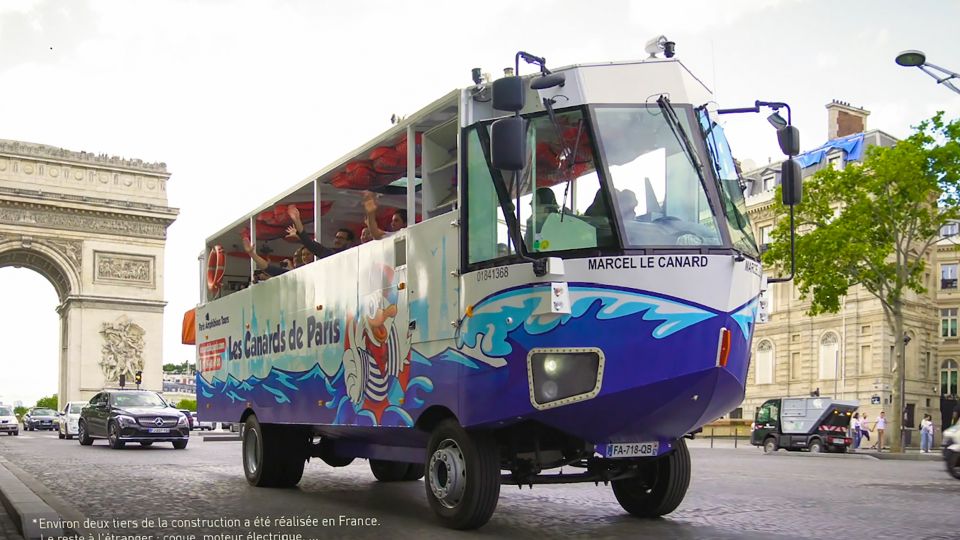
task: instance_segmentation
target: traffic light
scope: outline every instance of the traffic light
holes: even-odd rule
[[[135,384],[139,386],[142,382],[142,371],[137,370],[135,374]]]

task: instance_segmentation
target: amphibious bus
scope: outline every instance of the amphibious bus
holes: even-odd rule
[[[758,248],[745,213],[742,182],[717,114],[760,109],[713,110],[711,92],[659,41],[668,57],[577,65],[550,70],[543,59],[521,51],[515,58],[517,73],[492,81],[474,69],[474,84],[445,95],[208,238],[201,261],[202,300],[184,330],[197,345],[199,418],[242,424],[242,460],[247,481],[258,487],[296,486],[310,457],[336,468],[365,458],[378,481],[424,481],[427,501],[443,525],[461,530],[484,525],[496,509],[500,486],[582,482],[609,484],[623,509],[636,516],[653,517],[671,513],[683,500],[692,471],[685,439],[705,424],[735,408],[742,400],[762,279]],[[246,238],[262,259],[275,262],[292,255],[300,242],[286,236],[293,206],[301,217],[305,233],[324,246],[359,233],[372,219],[387,235],[342,249],[329,249],[322,258],[262,281],[252,280],[256,266],[240,246]],[[791,171],[784,168],[784,198],[799,196]],[[406,211],[406,226],[390,232],[388,223],[397,210]],[[780,131],[781,147],[797,145],[795,127]],[[535,66],[531,74],[519,76],[520,60]]]

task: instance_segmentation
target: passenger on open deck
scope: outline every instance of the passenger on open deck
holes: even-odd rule
[[[336,231],[334,242],[334,246],[332,249],[324,246],[315,240],[308,237],[304,230],[304,228],[298,208],[294,205],[288,205],[287,211],[293,225],[286,229],[288,236],[296,236],[306,249],[319,259],[352,247],[355,239],[353,231],[346,228],[341,228]],[[298,261],[298,266],[305,264],[313,261]]]
[[[407,212],[403,209],[397,209],[391,219],[391,231],[387,232],[380,229],[376,219],[376,213],[378,206],[375,200],[375,196],[372,192],[366,191],[363,195],[363,202],[366,215],[366,219],[367,227],[373,239],[380,239],[384,237],[389,236],[407,226]]]

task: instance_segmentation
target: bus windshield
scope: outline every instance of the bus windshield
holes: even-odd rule
[[[716,221],[707,199],[705,189],[690,157],[684,149],[678,136],[665,117],[661,108],[655,105],[626,107],[597,107],[595,115],[598,134],[610,173],[610,181],[615,197],[619,219],[624,235],[624,247],[677,246],[720,246],[722,241]],[[688,135],[693,133],[685,108],[678,108],[679,125]]]
[[[723,208],[723,214],[726,220],[734,246],[748,256],[759,258],[759,251],[746,215],[746,204],[743,194],[743,188],[729,144],[722,127],[711,119],[705,108],[698,108],[697,113],[700,127],[706,140],[709,162],[718,181]]]

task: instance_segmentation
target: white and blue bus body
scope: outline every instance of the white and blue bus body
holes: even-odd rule
[[[450,93],[208,239],[204,259],[220,245],[226,253],[226,274],[218,289],[206,290],[196,313],[199,418],[206,421],[242,422],[246,479],[258,486],[296,485],[307,457],[318,457],[335,466],[366,457],[380,480],[417,480],[425,473],[426,494],[439,519],[452,528],[480,527],[494,511],[500,482],[520,484],[611,481],[621,505],[636,516],[670,513],[683,499],[691,473],[684,437],[738,406],[743,397],[761,281],[759,255],[746,215],[737,171],[722,131],[705,105],[713,99],[708,89],[677,60],[653,59],[647,61],[577,65],[553,71],[565,75],[564,85],[532,91],[525,76],[527,165],[515,175],[491,166],[491,122],[510,114],[493,108],[490,85],[484,82]],[[406,208],[410,225],[383,238],[353,247],[248,287],[252,265],[234,246],[248,233],[256,246],[270,245],[273,254],[287,255],[298,245],[277,237],[285,204],[314,210],[306,225],[325,246],[340,227],[358,231],[363,222],[362,191],[377,192],[380,209]],[[371,158],[378,148],[391,148],[405,159],[391,169]],[[576,474],[543,474],[560,466],[581,470]]]

